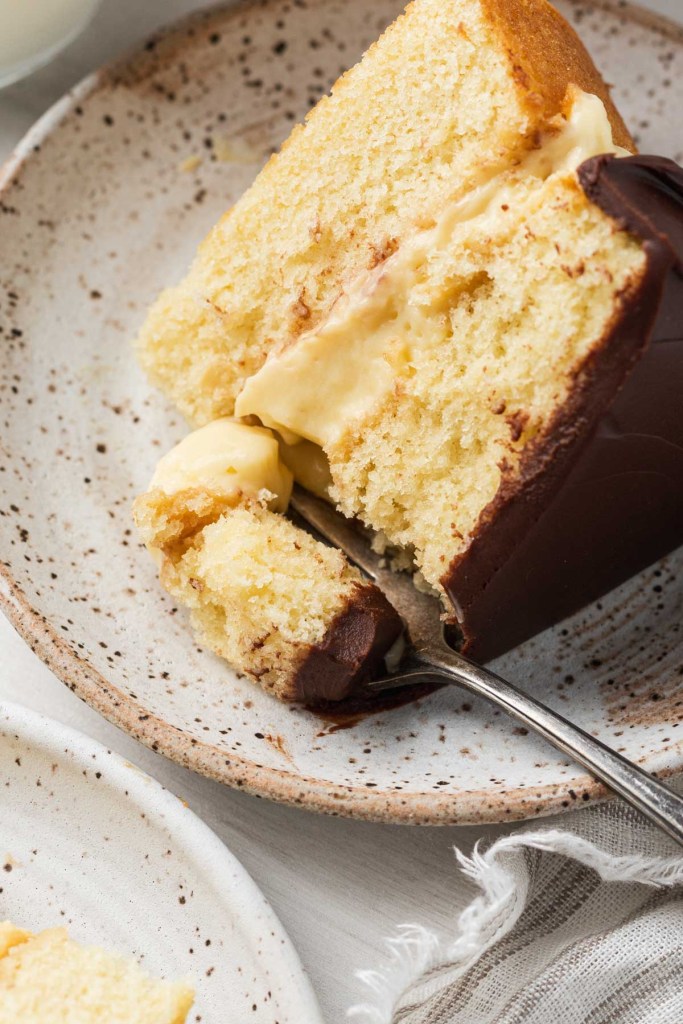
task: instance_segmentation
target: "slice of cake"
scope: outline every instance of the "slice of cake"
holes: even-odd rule
[[[270,431],[221,418],[189,435],[161,460],[147,493],[135,500],[134,517],[144,541],[159,562],[161,584],[190,611],[192,622],[203,643],[280,699],[313,703],[344,698],[382,667],[382,659],[402,633],[402,622],[379,590],[354,569],[340,552],[319,542],[277,512],[287,507],[292,484],[291,474],[278,457],[278,443]]]
[[[629,156],[632,143],[579,39],[544,0],[417,0],[318,107],[205,242],[185,282],[160,297],[137,341],[142,364],[191,419],[205,421],[227,412],[274,429],[296,478],[305,485],[322,480],[330,497],[347,515],[358,517],[392,548],[404,549],[461,627],[464,649],[483,660],[500,653],[604,592],[683,539],[683,427],[676,406],[683,381],[680,310],[670,299],[680,284],[682,173],[672,162]],[[298,584],[290,599],[301,607],[307,598]],[[228,633],[238,620],[231,613],[221,627]],[[679,309],[675,327],[668,309]]]
[[[69,939],[65,929],[56,928],[34,935],[6,923],[0,925],[0,1024],[184,1024],[193,1002],[194,994],[186,984],[162,982],[151,978],[135,963],[93,947],[84,947]]]

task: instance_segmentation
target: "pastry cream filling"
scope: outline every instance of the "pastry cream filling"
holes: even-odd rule
[[[323,324],[301,335],[292,346],[272,355],[255,375],[248,379],[236,403],[236,416],[256,415],[264,425],[274,428],[290,446],[303,438],[323,448],[333,444],[350,423],[371,412],[393,389],[397,379],[410,372],[411,347],[418,344],[429,320],[423,311],[426,305],[431,313],[439,296],[428,295],[420,273],[430,254],[447,247],[455,226],[476,218],[497,218],[515,183],[530,176],[545,180],[552,175],[572,174],[584,160],[607,151],[626,156],[626,151],[615,147],[607,114],[600,99],[573,87],[568,96],[569,112],[535,150],[526,155],[518,165],[479,184],[463,198],[447,207],[434,226],[420,231],[383,264],[352,282]]]
[[[234,495],[236,505],[244,495],[265,504],[273,511],[283,512],[287,509],[293,482],[292,474],[280,459],[278,442],[270,430],[262,427],[247,426],[226,417],[214,421],[188,435],[159,461],[150,485],[168,494],[191,490],[202,490],[226,496]]]
[[[332,482],[328,460],[324,453],[319,446],[309,441],[297,439],[296,443],[290,445],[281,440],[280,445],[280,458],[292,473],[296,481],[307,490],[316,495],[325,499],[329,499],[329,492]]]

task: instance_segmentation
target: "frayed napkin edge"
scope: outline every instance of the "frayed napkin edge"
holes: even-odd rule
[[[419,924],[409,923],[398,926],[396,934],[384,941],[389,953],[389,963],[379,970],[357,970],[354,975],[369,990],[368,1001],[352,1006],[347,1013],[347,1018],[363,1024],[391,1024],[399,1000],[418,984],[438,986],[440,965],[453,977],[463,973],[486,952],[489,946],[500,941],[515,925],[526,903],[526,893],[518,890],[511,872],[501,861],[502,855],[533,849],[568,856],[594,870],[606,881],[632,882],[659,887],[668,887],[683,884],[683,857],[655,858],[637,854],[624,856],[610,854],[577,835],[559,829],[510,835],[497,840],[482,854],[478,842],[469,857],[456,847],[454,853],[461,870],[481,891],[458,917],[456,938],[447,944],[431,930]],[[430,979],[423,978],[427,971]]]

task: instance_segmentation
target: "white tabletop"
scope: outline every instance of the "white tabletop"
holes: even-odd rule
[[[326,1022],[343,1021],[345,1009],[363,994],[353,969],[380,966],[389,955],[382,942],[400,923],[417,922],[438,930],[449,928],[473,892],[456,870],[452,849],[454,845],[468,850],[476,839],[496,835],[496,828],[419,828],[383,826],[321,817],[254,799],[198,777],[140,746],[80,702],[35,656],[0,615],[0,699],[15,700],[82,730],[138,764],[184,800],[212,827],[247,868],[268,897],[295,944],[319,998]],[[205,5],[205,0],[107,0],[89,30],[52,64],[25,81],[0,93],[0,163],[34,120],[67,89],[92,69],[179,14]],[[683,0],[642,0],[642,4],[667,15],[682,17]]]

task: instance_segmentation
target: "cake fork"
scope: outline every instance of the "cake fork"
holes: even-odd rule
[[[461,686],[489,700],[525,724],[587,769],[593,775],[635,807],[677,842],[683,846],[683,799],[660,781],[564,717],[490,670],[471,661],[450,647],[446,640],[441,606],[438,598],[417,590],[408,573],[392,571],[353,522],[339,513],[328,503],[296,486],[291,503],[293,509],[323,538],[338,548],[380,588],[406,625],[406,647],[397,669],[366,685],[371,694],[419,684],[448,684]]]

